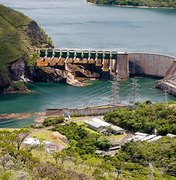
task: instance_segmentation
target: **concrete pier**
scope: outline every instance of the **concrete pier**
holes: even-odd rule
[[[128,78],[129,73],[128,60],[128,54],[126,53],[120,53],[115,50],[114,51],[102,50],[83,50],[55,49],[37,49],[37,53],[38,53],[40,57],[37,61],[37,66],[41,67],[42,66],[46,67],[49,66],[57,68],[61,68],[61,66],[65,67],[65,64],[74,64],[81,65],[85,68],[93,73],[99,73],[100,75],[99,77],[103,79],[109,79],[111,75],[113,75],[117,73],[121,79],[125,79]]]

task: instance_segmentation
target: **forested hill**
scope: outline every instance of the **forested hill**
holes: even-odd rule
[[[37,23],[21,13],[14,10],[10,8],[6,7],[1,4],[0,5],[0,87],[6,86],[10,84],[11,78],[9,74],[7,66],[11,63],[19,59],[24,59],[29,62],[29,61],[33,59],[30,59],[34,53],[34,51],[35,47],[51,45],[51,42],[49,38],[37,24]]]
[[[139,6],[156,7],[169,7],[176,8],[176,0],[87,0],[87,2],[97,4],[104,4],[111,5],[128,6]]]

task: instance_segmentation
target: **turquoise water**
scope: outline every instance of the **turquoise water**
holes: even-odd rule
[[[175,47],[176,38],[175,34],[176,30],[176,9],[149,9],[129,8],[89,5],[83,0],[52,0],[48,1],[44,0],[1,0],[1,3],[16,9],[24,13],[39,23],[42,27],[52,38],[56,46],[61,48],[102,49],[117,49],[120,51],[135,51],[156,52],[171,55],[176,55],[176,45]],[[0,94],[0,113],[11,113],[34,112],[38,112],[43,111],[47,108],[78,107],[82,107],[102,104],[106,104],[109,102],[110,90],[110,82],[94,81],[92,86],[78,88],[70,86],[66,84],[46,83],[33,83],[28,86],[35,92],[31,94],[13,95],[6,95]],[[140,86],[138,92],[138,100],[140,101],[151,100],[155,102],[164,102],[164,96],[162,92],[155,88],[156,79],[146,78],[139,78],[139,82]],[[122,102],[126,104],[131,100],[131,78],[127,81],[120,81],[120,97]],[[33,121],[32,117],[24,120],[11,119],[0,121],[0,127],[22,127],[31,124]],[[169,96],[169,100],[176,100],[176,98]]]
[[[35,112],[39,112],[43,111],[47,108],[61,108],[65,107],[72,108],[77,108],[104,104],[108,104],[110,100],[111,90],[111,81],[93,81],[91,86],[81,87],[80,88],[71,86],[66,84],[58,83],[33,83],[29,85],[30,89],[31,89],[35,92],[30,94],[12,95],[6,95],[0,94],[0,113],[8,113]],[[138,78],[138,82],[139,86],[137,92],[138,101],[143,101],[150,100],[154,102],[164,102],[164,94],[159,90],[155,88],[156,79],[146,78]],[[132,100],[131,78],[125,82],[125,80],[120,82],[119,98],[122,103],[127,104]],[[15,119],[1,120],[0,123],[0,127],[23,127],[28,125],[33,122],[33,118],[26,118],[28,119],[20,120]],[[176,97],[168,96],[168,100],[176,100]]]
[[[17,128],[24,127],[28,127],[32,124],[34,123],[34,122],[33,118],[19,119],[15,119],[16,118],[12,119],[1,119],[0,122],[0,128],[8,128],[6,127],[11,128]]]

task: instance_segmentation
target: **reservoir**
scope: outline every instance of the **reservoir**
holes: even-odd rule
[[[44,0],[32,0],[28,1],[16,0],[1,0],[1,3],[24,13],[36,21],[52,38],[56,47],[63,48],[98,49],[114,49],[119,51],[136,52],[154,52],[176,56],[176,45],[175,47],[176,38],[175,34],[176,30],[176,9],[160,9],[115,7],[107,6],[97,6],[88,4],[83,0],[52,0],[48,1]],[[47,108],[78,107],[93,106],[93,105],[106,104],[109,102],[111,91],[111,82],[107,81],[93,81],[91,86],[77,88],[61,83],[33,83],[28,86],[35,92],[31,94],[15,95],[6,95],[0,94],[0,113],[11,113],[34,112],[38,112],[43,111]],[[155,88],[156,79],[148,78],[138,78],[138,88],[137,92],[139,101],[150,100],[154,102],[164,102],[164,93]],[[131,86],[131,79],[120,82],[120,88],[119,92],[120,100],[127,105],[131,100],[132,89]],[[11,119],[7,120],[1,120],[0,127],[22,127],[30,124],[34,121],[31,119],[22,120]],[[176,100],[176,97],[168,96],[168,100]]]

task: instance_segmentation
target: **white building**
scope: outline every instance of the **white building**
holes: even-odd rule
[[[96,131],[100,131],[104,128],[101,126],[102,125],[93,121],[84,121],[87,126],[91,129],[95,130]]]
[[[97,118],[93,118],[92,121],[99,124],[103,127],[110,127],[111,125],[111,124],[106,122],[102,120]]]
[[[117,126],[111,125],[110,130],[111,130],[113,134],[117,135],[118,134],[124,134],[125,132],[126,131],[122,128]]]

